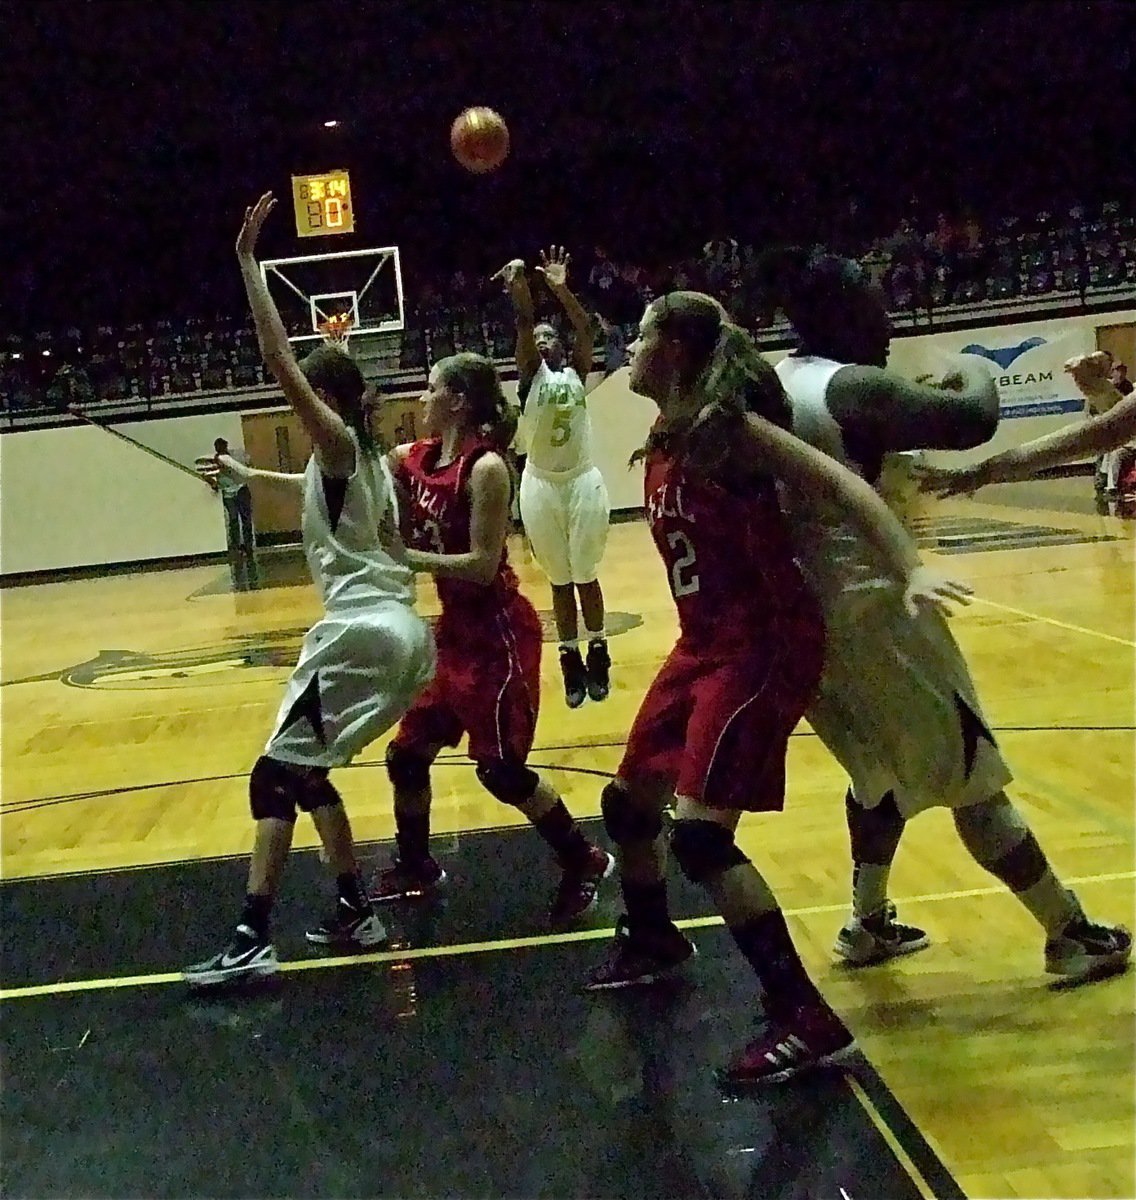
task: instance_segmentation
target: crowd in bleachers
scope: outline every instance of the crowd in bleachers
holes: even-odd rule
[[[1078,207],[1063,215],[1040,213],[1028,221],[1010,217],[988,228],[968,214],[956,220],[941,214],[933,229],[919,233],[909,220],[856,254],[865,270],[884,290],[894,313],[924,313],[969,304],[1136,285],[1136,215],[1111,202],[1093,213]],[[255,387],[266,381],[254,333],[247,316],[218,315],[213,318],[96,329],[10,333],[0,339],[0,401],[6,410],[24,410]],[[672,288],[693,288],[719,296],[736,321],[758,332],[777,317],[762,287],[761,249],[726,237],[706,244],[682,262],[647,266],[625,262],[598,247],[575,265],[574,285],[598,315],[607,370],[620,364],[626,337],[648,299]],[[459,271],[448,279],[417,281],[410,294],[400,348],[393,365],[412,371],[458,350],[474,350],[499,359],[511,357],[513,345],[512,315],[498,284]],[[538,303],[552,316],[552,307],[538,288]]]

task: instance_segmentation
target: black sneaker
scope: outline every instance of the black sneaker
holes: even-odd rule
[[[560,663],[564,679],[566,705],[571,709],[579,708],[587,697],[589,680],[588,673],[578,649],[574,647],[562,647],[560,651]]]
[[[186,982],[195,987],[214,986],[244,979],[266,977],[274,974],[280,969],[274,946],[249,926],[241,923],[236,929],[230,942],[221,952],[202,962],[190,966],[183,972]]]
[[[1131,955],[1131,935],[1125,928],[1094,923],[1086,917],[1078,904],[1077,913],[1060,934],[1047,940],[1045,948],[1045,966],[1048,973],[1075,979],[1088,980],[1119,972],[1125,968]]]
[[[647,935],[633,935],[624,914],[618,922],[614,939],[610,946],[607,959],[590,973],[584,985],[585,990],[608,990],[656,983],[674,974],[697,953],[695,946],[675,926]]]
[[[588,696],[594,701],[603,701],[610,693],[610,671],[611,661],[606,640],[592,640],[589,645],[586,664]]]
[[[366,910],[357,909],[341,896],[338,900],[335,912],[314,929],[307,931],[306,938],[312,944],[350,948],[370,947],[384,942],[387,937],[386,930],[368,904]]]
[[[426,897],[438,890],[448,877],[438,862],[429,856],[420,864],[409,864],[396,857],[391,867],[378,873],[372,883],[368,898],[373,905],[406,899],[416,899]]]
[[[889,901],[879,912],[863,918],[854,917],[840,930],[834,948],[835,953],[853,966],[865,966],[918,951],[929,945],[929,937],[922,928],[900,923],[896,918],[896,906]]]

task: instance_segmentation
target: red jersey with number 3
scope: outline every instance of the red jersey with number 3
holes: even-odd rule
[[[736,492],[705,477],[663,449],[654,449],[647,458],[645,476],[645,507],[651,532],[667,570],[670,589],[675,600],[683,639],[697,645],[728,650],[762,641],[771,636],[785,637],[795,628],[808,637],[823,636],[823,616],[798,567],[773,479],[752,480]]]
[[[410,501],[408,511],[401,515],[402,535],[407,547],[427,553],[458,554],[469,552],[472,509],[468,486],[473,467],[484,454],[493,452],[492,447],[482,442],[470,443],[455,459],[443,466],[438,466],[441,449],[441,439],[426,439],[414,443],[396,469],[395,476]],[[508,561],[505,548],[495,577],[488,586],[450,578],[434,577],[444,616],[449,617],[462,610],[484,613],[487,609],[499,609],[518,593],[518,580]]]

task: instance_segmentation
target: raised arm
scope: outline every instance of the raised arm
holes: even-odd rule
[[[575,337],[572,364],[581,381],[586,384],[593,365],[595,332],[592,322],[586,311],[567,285],[567,269],[571,258],[563,248],[551,247],[547,254],[541,253],[541,266],[536,268],[565,311],[573,328]]]
[[[748,413],[745,419],[754,461],[765,470],[781,479],[791,488],[814,500],[819,498],[833,502],[848,514],[876,549],[889,573],[905,585],[904,606],[912,616],[918,612],[920,602],[931,602],[943,608],[951,601],[966,603],[971,590],[965,585],[942,577],[922,565],[913,541],[895,516],[871,486],[840,463],[763,418]]]
[[[522,399],[522,407],[530,384],[542,361],[534,337],[534,309],[531,293],[525,273],[524,260],[514,258],[490,278],[502,280],[513,305],[516,330],[516,345],[515,354],[518,372],[518,391]]]
[[[469,485],[471,502],[470,551],[457,554],[440,554],[406,549],[406,564],[413,570],[488,586],[498,573],[508,528],[511,482],[508,469],[503,459],[495,453],[488,453],[476,462],[470,475]]]
[[[837,372],[828,387],[827,406],[847,439],[854,443],[861,441],[877,453],[924,449],[965,449],[980,445],[994,435],[1000,415],[996,383],[988,370],[972,356],[959,356],[949,373],[936,385],[910,381],[890,371],[872,367],[848,366]]]
[[[206,466],[199,466],[198,471],[206,481],[215,488],[220,466],[230,477],[246,482],[253,480],[260,480],[290,490],[303,491],[304,474],[275,472],[255,468],[243,463],[229,455],[220,454]]]
[[[972,493],[982,486],[1028,479],[1043,470],[1084,457],[1094,456],[1125,445],[1136,437],[1136,392],[1124,398],[1109,382],[1080,377],[1076,368],[1066,365],[1084,395],[1102,406],[1111,401],[1113,406],[1102,414],[1007,450],[975,464],[961,467],[921,467],[916,471],[922,490],[945,496]],[[1104,395],[1104,388],[1114,393],[1111,397]]]
[[[264,194],[254,207],[247,209],[236,243],[236,252],[264,360],[308,434],[321,470],[333,477],[348,478],[355,469],[354,446],[345,424],[338,414],[318,397],[301,371],[290,344],[283,323],[255,258],[255,247],[262,225],[276,203],[270,192]]]

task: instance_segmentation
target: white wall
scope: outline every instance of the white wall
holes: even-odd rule
[[[222,551],[226,547],[220,500],[202,484],[98,429],[85,426],[4,434],[0,439],[0,572],[5,574],[152,559]],[[626,369],[594,384],[588,398],[594,429],[594,457],[604,476],[614,510],[642,506],[642,468],[627,469],[627,458],[644,440],[656,414],[652,403],[629,392]],[[894,338],[890,366],[908,376],[943,370],[942,356],[975,342],[987,346],[1014,345],[1035,334],[1060,345],[1062,355],[1095,349],[1097,327],[1136,321],[1136,310],[1114,313],[1080,315],[1060,320]],[[242,445],[241,414],[232,412],[129,423],[120,427],[132,437],[191,467],[196,457],[211,452],[214,437],[225,437],[234,448]],[[1004,419],[994,438],[981,449],[950,457],[959,461],[982,456],[1081,419],[1078,413],[1026,417],[1010,390],[1003,392]],[[1074,394],[1058,373],[1053,392]],[[766,356],[775,363],[786,353],[778,350]],[[515,383],[508,383],[505,390],[515,395]]]
[[[224,551],[224,522],[220,499],[208,486],[98,428],[85,425],[5,434],[0,440],[0,572],[5,574],[127,562]],[[233,447],[242,444],[239,412],[129,423],[119,427],[125,434],[192,468],[196,456],[211,453],[214,437],[225,437]]]

